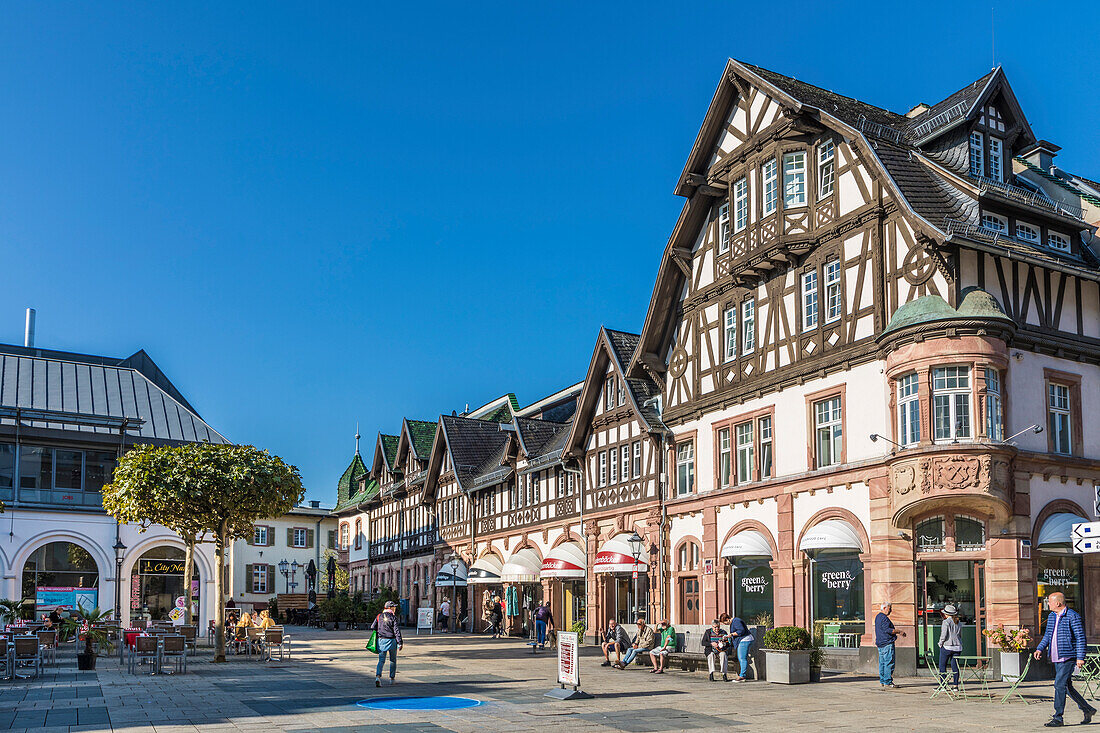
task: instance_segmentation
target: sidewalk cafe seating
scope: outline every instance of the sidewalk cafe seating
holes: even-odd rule
[[[260,652],[263,639],[263,630],[253,627],[244,628],[246,641],[245,644],[247,653],[250,657],[253,652]]]
[[[19,667],[30,665],[33,671],[31,676],[36,677],[42,672],[42,657],[37,636],[15,636],[14,641],[14,666],[17,672]]]
[[[192,651],[192,654],[197,654],[197,631],[198,627],[194,625],[185,625],[179,627],[179,632],[184,638],[186,642],[186,646]]]
[[[166,635],[162,637],[161,658],[159,666],[162,667],[165,660],[171,659],[175,661],[177,672],[186,673],[187,669],[187,660],[186,639],[181,635]]]
[[[155,636],[138,636],[135,640],[134,648],[131,651],[128,658],[128,671],[133,674],[139,665],[148,662],[152,665],[152,673],[154,674],[158,672],[159,652],[159,639]]]
[[[1026,706],[1029,702],[1017,689],[1020,683],[1027,677],[1033,657],[1031,653],[1026,654],[1026,663],[1021,673],[1013,682],[1010,688],[1000,701],[1001,704],[1009,701],[1013,696],[1018,697],[1023,701]]]
[[[933,699],[942,694],[953,700],[961,698],[960,691],[951,689],[953,681],[954,673],[949,664],[945,673],[941,674],[938,668],[934,663],[932,654],[925,654],[924,656],[927,666],[933,677],[937,682],[937,689],[930,695]]]
[[[290,636],[285,634],[283,627],[278,626],[264,630],[262,642],[263,657],[265,661],[271,661],[274,650],[278,649],[279,661],[283,660],[284,647],[288,659],[291,655],[290,642]]]
[[[36,633],[44,662],[48,656],[50,662],[56,664],[57,658],[58,632],[54,630],[47,631],[41,630]]]

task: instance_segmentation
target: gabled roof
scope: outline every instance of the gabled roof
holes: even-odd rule
[[[429,502],[434,495],[442,465],[444,453],[449,453],[458,485],[465,491],[469,492],[478,477],[499,468],[508,440],[508,433],[502,430],[500,423],[460,416],[442,415],[439,420],[438,428],[432,450],[424,492],[424,500]]]
[[[520,410],[516,396],[512,393],[507,393],[483,405],[463,414],[464,417],[500,423],[510,422],[514,414]]]
[[[402,425],[402,429],[399,437],[394,461],[396,466],[402,465],[407,452],[411,449],[414,457],[417,461],[425,461],[429,459],[437,425],[436,423],[418,420],[404,419]]]
[[[356,451],[351,462],[338,481],[337,500],[337,507],[347,503],[350,498],[358,489],[358,482],[361,477],[366,476],[369,472],[364,463],[358,451]]]
[[[568,423],[560,423],[541,420],[516,417],[514,423],[520,447],[525,457],[529,460],[537,457],[546,452],[546,448],[563,429],[568,427]]]
[[[954,128],[980,115],[981,110],[999,91],[1007,104],[1007,111],[1020,126],[1022,132],[1018,142],[1025,144],[1035,142],[1036,138],[1008,82],[1002,67],[998,66],[967,86],[955,92],[923,113],[908,120],[908,127],[905,131],[909,144],[921,146]]]
[[[384,466],[389,471],[394,471],[397,467],[396,460],[399,441],[399,436],[390,435],[379,433],[378,436],[375,453],[371,470],[371,476],[376,479]]]
[[[628,403],[642,426],[651,433],[666,430],[656,405],[646,403],[660,395],[660,387],[647,376],[627,378],[626,368],[633,357],[639,341],[639,335],[609,329],[601,327],[578,405],[578,409],[563,447],[563,454],[568,457],[583,455],[593,415],[602,389],[609,363],[627,386]]]
[[[21,419],[22,425],[30,427],[106,434],[119,431],[103,427],[65,422],[62,414],[143,421],[139,429],[135,427],[128,433],[132,438],[155,441],[228,443],[229,441],[202,419],[143,350],[123,360],[121,359],[0,344],[0,409],[33,411],[39,413],[57,413],[58,422]],[[14,425],[14,418],[0,419],[0,425]]]

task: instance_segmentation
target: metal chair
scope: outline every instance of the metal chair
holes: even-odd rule
[[[137,618],[132,620],[131,627],[141,630],[145,630],[149,625],[149,620],[141,618]]]
[[[194,625],[185,625],[179,627],[179,633],[185,638],[187,647],[191,650],[193,655],[197,653],[197,635],[198,627]]]
[[[155,636],[137,636],[134,647],[130,652],[128,656],[128,669],[130,673],[134,673],[139,664],[143,664],[147,661],[151,663],[153,668],[152,674],[158,673],[159,661],[159,639]]]
[[[958,696],[958,690],[952,688],[954,671],[949,667],[942,675],[934,663],[932,654],[927,653],[922,656],[924,656],[927,666],[933,677],[938,683],[937,689],[931,694],[930,699],[932,699],[944,693],[949,699],[956,699]]]
[[[1018,697],[1027,705],[1031,703],[1017,690],[1019,685],[1027,676],[1033,656],[1029,652],[1026,656],[1026,662],[1021,674],[1017,677],[1008,691],[1000,701],[1002,705],[1014,696]]]
[[[245,644],[247,653],[250,657],[254,651],[261,654],[261,646],[263,639],[263,631],[255,627],[247,627],[245,630]]]
[[[31,677],[37,677],[42,671],[42,657],[37,636],[15,636],[14,641],[14,665],[16,672],[20,666],[31,665],[33,670]]]
[[[42,654],[44,663],[48,657],[51,662],[56,664],[57,658],[57,654],[58,634],[56,630],[45,631],[41,630],[36,633]]]
[[[187,646],[185,637],[181,635],[174,634],[162,636],[161,659],[162,667],[164,660],[171,659],[175,660],[177,672],[187,673]]]
[[[279,661],[283,660],[284,649],[285,649],[287,658],[290,658],[290,639],[289,635],[285,635],[282,627],[272,627],[264,630],[262,642],[263,657],[265,661],[271,661],[274,650],[278,649]]]

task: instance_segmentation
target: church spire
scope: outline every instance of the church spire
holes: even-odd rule
[[[359,455],[360,452],[359,447],[360,436],[359,431],[359,423],[357,422],[355,438],[355,455]]]

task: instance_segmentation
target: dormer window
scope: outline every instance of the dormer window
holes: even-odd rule
[[[980,178],[984,173],[984,136],[979,132],[971,132],[969,146],[969,161],[970,175]]]
[[[1070,252],[1070,241],[1067,236],[1053,232],[1048,232],[1047,242],[1050,248],[1065,252]]]
[[[982,213],[982,225],[984,228],[1003,233],[1007,233],[1007,220],[1003,217],[995,214],[987,213]]]
[[[1032,225],[1021,222],[1016,222],[1016,238],[1022,241],[1034,244],[1039,244],[1040,240],[1039,230]]]
[[[989,159],[988,164],[989,177],[998,181],[1002,181],[1003,159],[1003,144],[1001,140],[994,137],[990,137],[989,144]]]

